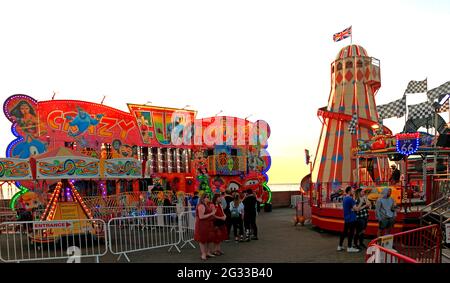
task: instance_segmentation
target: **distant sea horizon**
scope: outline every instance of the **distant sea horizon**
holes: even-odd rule
[[[272,192],[281,191],[299,191],[300,185],[299,183],[285,183],[279,184],[281,183],[273,184],[269,183],[268,185]]]

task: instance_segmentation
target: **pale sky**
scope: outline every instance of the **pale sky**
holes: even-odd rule
[[[0,98],[2,102],[12,94],[23,93],[40,100],[51,99],[53,91],[58,92],[56,99],[77,99],[98,102],[106,95],[104,104],[127,111],[126,103],[144,103],[150,100],[155,106],[182,107],[188,104],[198,111],[197,118],[212,116],[222,110],[224,115],[243,117],[250,116],[251,122],[262,118],[270,124],[272,130],[268,150],[272,157],[272,167],[269,173],[270,183],[298,183],[309,170],[304,161],[304,149],[308,148],[314,155],[318,143],[321,126],[316,114],[317,109],[326,105],[330,89],[330,65],[340,49],[350,43],[350,38],[337,43],[332,41],[332,34],[353,25],[353,43],[363,45],[371,56],[381,60],[382,86],[376,98],[377,104],[384,104],[401,97],[409,81],[428,79],[430,89],[450,80],[450,36],[450,1],[262,1],[215,1],[211,0],[197,1],[83,1],[40,1],[5,1],[0,4],[1,43],[0,48]],[[5,156],[6,145],[13,140],[9,123],[2,113],[0,120],[2,135],[0,142],[0,156]],[[404,122],[402,118],[385,120],[385,124],[395,133],[401,131]],[[421,103],[425,96],[408,95],[408,102]],[[442,116],[448,121],[448,113]]]

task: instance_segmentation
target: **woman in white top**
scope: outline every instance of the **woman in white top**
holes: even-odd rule
[[[243,218],[244,206],[240,199],[239,194],[236,193],[234,196],[234,200],[230,203],[230,205],[231,223],[233,227],[234,237],[235,237],[235,241],[243,241],[244,239],[243,222]],[[240,237],[237,236],[239,235]]]

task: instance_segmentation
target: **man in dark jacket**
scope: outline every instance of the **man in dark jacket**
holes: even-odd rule
[[[226,216],[226,220],[225,218],[228,235],[228,240],[232,224],[231,219],[230,203],[233,201],[233,197],[231,195],[231,191],[226,189],[224,199],[226,204],[224,208],[224,213]]]
[[[247,241],[251,241],[249,239],[258,240],[257,233],[256,217],[257,213],[257,200],[251,189],[248,189],[245,197],[243,201],[244,207],[244,224],[246,232],[247,240]],[[254,234],[252,238],[251,235],[250,231]]]

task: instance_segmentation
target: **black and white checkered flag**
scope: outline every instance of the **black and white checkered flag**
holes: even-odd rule
[[[449,105],[450,101],[448,98],[447,101],[442,104],[440,108],[439,108],[437,112],[439,113],[448,112],[449,110]]]
[[[408,120],[411,119],[417,119],[426,118],[432,115],[433,115],[434,111],[432,105],[429,101],[425,101],[425,102],[419,104],[413,105],[409,105],[408,108],[409,111],[408,116]]]
[[[357,130],[356,128],[358,117],[357,119],[357,115],[358,114],[354,113],[350,122],[349,121],[349,126],[348,128],[349,132],[353,135],[354,133],[355,135]]]
[[[423,93],[427,92],[427,79],[426,79],[422,81],[411,81],[409,82],[406,90],[405,93]]]
[[[449,81],[436,88],[432,89],[427,92],[428,100],[433,103],[435,100],[439,101],[443,99],[445,95],[450,94],[450,81]]]
[[[386,119],[394,117],[400,117],[406,114],[406,96],[403,96],[401,99],[394,101],[384,105],[377,106],[378,113],[381,119]]]

